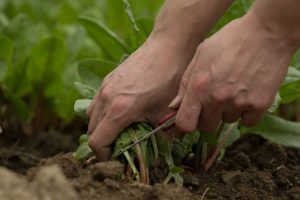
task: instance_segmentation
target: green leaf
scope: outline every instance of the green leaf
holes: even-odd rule
[[[191,152],[192,152],[192,146],[198,142],[200,135],[199,131],[195,131],[194,133],[185,135],[182,139],[179,139],[175,141],[173,145],[172,156],[174,160],[175,165],[176,164],[180,162],[182,160]]]
[[[218,139],[215,134],[209,133],[201,133],[200,136],[201,141],[206,143],[214,145],[217,144]]]
[[[79,82],[75,82],[75,86],[77,90],[83,98],[91,99],[92,97],[96,95],[97,91],[97,90],[93,88],[86,84]]]
[[[100,86],[101,82],[105,77],[109,73],[118,65],[117,63],[105,60],[95,59],[86,59],[82,61],[81,61],[78,66],[78,71],[81,81],[85,84],[96,90],[98,90],[99,86]]]
[[[13,45],[9,38],[5,37],[7,36],[0,35],[0,81],[2,80],[5,75],[7,70],[8,70],[8,66],[10,65],[12,57],[13,51]]]
[[[138,17],[140,18],[136,18],[136,23],[141,30],[145,36],[149,36],[153,29],[154,25],[154,19],[149,17]]]
[[[281,102],[281,97],[278,91],[274,99],[274,101],[270,108],[269,107],[268,112],[272,113],[276,111],[279,106]]]
[[[3,86],[2,85],[3,92],[4,90],[4,95],[9,99],[10,103],[14,106],[15,110],[19,118],[25,121],[31,120],[30,119],[31,115],[31,111],[27,104],[18,96],[14,94],[11,90]]]
[[[172,155],[172,142],[161,136],[157,135],[157,144],[159,151],[159,153],[163,156],[165,161],[168,166],[170,171],[169,172],[168,176],[165,178],[164,183],[167,184],[171,179],[172,178],[174,179],[176,184],[180,186],[184,185],[183,184],[183,179],[180,175],[179,173],[172,173],[171,170],[175,165],[174,166],[174,161]]]
[[[184,169],[181,167],[175,166],[171,168],[170,171],[173,175],[174,174],[179,173],[180,174],[184,172]]]
[[[115,142],[113,150],[112,158],[116,157],[120,151],[121,151],[132,143],[135,139],[139,139],[152,130],[152,128],[146,123],[133,123],[121,132],[119,136]],[[144,157],[146,166],[148,165],[150,160],[151,160],[149,153],[150,149],[151,150],[148,144],[149,144],[150,138],[149,138],[139,143],[140,145],[143,156]],[[132,151],[132,149],[131,149],[127,151]]]
[[[291,102],[300,97],[300,72],[298,69],[291,67],[289,67],[287,75],[280,89],[281,102],[283,103],[287,103]]]
[[[81,161],[88,158],[89,156],[90,154],[91,156],[92,151],[88,144],[88,136],[85,134],[80,136],[79,141],[80,145],[79,146],[73,154],[73,156],[76,160]]]
[[[300,148],[300,123],[296,122],[292,122],[273,115],[267,114],[261,122],[256,126],[252,128],[247,128],[243,127],[242,132],[245,133],[253,133],[261,136],[268,140],[282,145]]]
[[[231,146],[234,142],[240,138],[240,132],[238,128],[239,124],[240,123],[236,122],[234,123],[229,124],[225,123],[224,126],[224,127],[220,134],[220,136],[218,140],[218,143],[222,142],[225,138],[225,143],[223,147],[225,148]]]
[[[79,144],[84,144],[82,143],[88,142],[88,135],[86,134],[84,134],[80,136],[79,140]]]
[[[66,48],[62,40],[55,37],[51,37],[40,41],[33,49],[31,55],[30,64],[27,69],[27,76],[31,81],[39,83],[43,82],[45,84],[49,84],[55,79],[62,74],[63,70],[63,65],[65,60],[66,54]]]
[[[140,29],[137,24],[134,16],[131,9],[130,2],[129,4],[128,0],[123,0],[124,6],[125,7],[124,9],[127,17],[127,21],[129,26],[132,33],[131,35],[134,41],[134,45],[132,50],[135,50],[137,48],[145,41],[146,37],[145,37]]]
[[[113,32],[103,25],[98,23],[95,21],[86,17],[79,17],[79,21],[84,27],[89,34],[94,40],[103,50],[107,55],[115,61],[118,61],[124,53],[130,53],[129,49],[123,41]]]
[[[92,100],[88,99],[79,99],[81,100],[76,100],[74,105],[74,109],[77,114],[81,117],[85,119],[87,119],[88,118],[86,114],[87,112],[87,110]]]

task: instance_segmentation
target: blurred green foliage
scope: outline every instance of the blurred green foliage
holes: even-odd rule
[[[99,86],[102,79],[125,58],[137,48],[144,41],[151,31],[155,18],[164,0],[131,0],[125,1],[125,7],[123,0],[91,0],[87,1],[81,0],[51,0],[47,1],[33,0],[0,0],[0,90],[22,121],[31,122],[41,118],[51,124],[51,118],[61,119],[66,123],[70,122],[74,117],[73,105],[75,100],[80,97],[86,97],[91,98]],[[288,77],[280,91],[283,103],[288,103],[299,99],[300,73],[297,69],[300,65],[300,51],[294,57],[291,63],[295,68],[289,71]],[[253,0],[237,0],[215,26],[209,35],[211,35],[233,19],[240,17],[249,9]]]
[[[0,90],[23,122],[31,122],[41,118],[47,121],[52,118],[57,118],[62,119],[66,123],[70,122],[75,115],[73,109],[74,102],[80,95],[77,90],[80,84],[73,85],[79,78],[77,70],[78,61],[88,58],[113,58],[119,62],[119,55],[113,45],[99,45],[90,38],[78,21],[78,16],[84,16],[92,18],[96,21],[103,23],[103,26],[108,26],[115,32],[124,38],[129,43],[133,40],[128,32],[127,20],[124,16],[124,6],[121,0],[110,1],[96,0],[85,1],[81,0],[74,1],[68,0],[53,0],[49,1],[29,0],[1,0],[0,7]],[[143,19],[153,18],[163,1],[145,1],[133,0],[134,5],[133,10]]]

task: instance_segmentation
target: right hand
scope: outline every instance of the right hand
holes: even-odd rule
[[[109,158],[110,152],[110,146],[122,130],[132,123],[146,121],[151,123],[152,125],[157,126],[160,119],[171,111],[168,107],[169,102],[176,96],[178,90],[181,77],[185,70],[193,55],[193,52],[182,48],[174,41],[159,38],[155,39],[150,37],[146,42],[123,63],[108,75],[104,80],[101,87],[91,103],[87,113],[90,118],[88,133],[90,134],[89,140],[89,144],[96,155],[97,159],[101,161]]]

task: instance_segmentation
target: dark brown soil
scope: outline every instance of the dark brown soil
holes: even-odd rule
[[[47,191],[52,194],[54,189],[50,189],[46,183],[53,179],[58,180],[50,185],[61,184],[69,184],[73,191],[69,190],[67,196],[74,199],[74,194],[80,199],[85,200],[108,199],[112,200],[117,199],[183,199],[212,199],[221,200],[225,199],[236,200],[272,200],[300,200],[300,149],[284,148],[279,145],[266,141],[256,136],[251,136],[245,137],[237,142],[230,148],[227,151],[223,160],[217,163],[207,172],[194,172],[186,170],[183,175],[185,182],[185,187],[183,188],[172,185],[167,185],[157,184],[149,186],[133,183],[125,183],[122,179],[122,172],[124,168],[121,164],[116,162],[100,163],[85,167],[72,159],[72,154],[66,152],[73,152],[77,145],[73,136],[52,132],[37,135],[33,138],[23,138],[16,140],[5,135],[0,135],[0,166],[7,168],[22,176],[17,176],[22,184],[18,187],[23,187],[25,180],[31,189],[26,189],[38,193],[38,190],[33,190],[40,184],[43,189],[43,194],[47,195]],[[45,178],[47,173],[58,174],[56,167],[47,169],[43,166],[53,166],[53,164],[59,165],[68,181],[64,181],[63,177],[49,178]],[[152,171],[152,177],[161,176],[160,171]],[[61,185],[56,185],[55,191],[63,192],[65,190],[60,191]],[[0,188],[0,198],[5,200],[14,198],[3,197]],[[0,187],[2,184],[1,180],[7,180],[0,178]],[[32,196],[27,199],[34,199]],[[43,199],[40,195],[38,199]],[[22,200],[27,200],[24,196]],[[11,190],[7,189],[8,194]],[[66,200],[66,198],[60,198]]]

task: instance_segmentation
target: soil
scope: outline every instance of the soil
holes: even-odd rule
[[[223,159],[215,164],[208,172],[195,172],[186,169],[184,173],[184,187],[178,187],[172,184],[166,185],[158,184],[153,182],[162,178],[162,172],[154,167],[151,177],[153,185],[149,186],[135,183],[125,183],[121,176],[125,166],[115,161],[101,163],[97,163],[87,166],[82,165],[72,159],[72,152],[76,149],[78,135],[70,135],[52,132],[38,134],[33,137],[10,137],[5,134],[0,134],[0,200],[16,199],[29,200],[39,199],[90,200],[107,199],[111,200],[118,199],[145,199],[149,200],[162,199],[194,199],[221,200],[225,199],[236,200],[300,200],[300,149],[288,148],[269,142],[257,136],[248,136],[241,139],[228,149]]]

